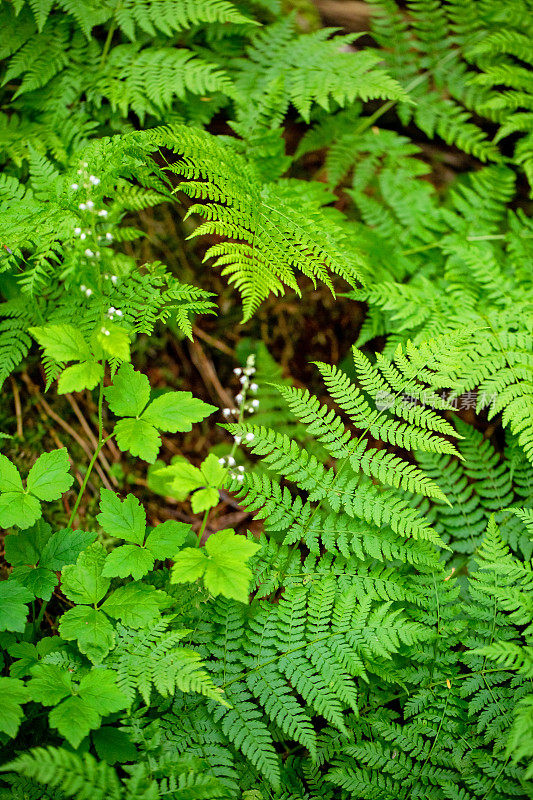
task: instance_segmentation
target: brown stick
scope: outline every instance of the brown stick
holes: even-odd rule
[[[22,412],[19,389],[17,384],[13,377],[14,376],[10,376],[10,380],[12,388],[17,424],[17,435],[21,440],[23,437],[23,429]]]
[[[58,415],[55,413],[44,399],[37,388],[26,373],[22,373],[22,377],[29,390],[43,410],[46,416],[52,419],[76,441],[90,459],[92,458],[92,454],[88,446],[75,430]],[[106,489],[112,489],[111,485],[99,464],[95,464],[95,468]]]

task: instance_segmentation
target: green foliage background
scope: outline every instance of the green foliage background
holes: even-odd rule
[[[4,530],[0,587],[1,711],[0,797],[27,799],[206,800],[506,800],[533,797],[533,571],[533,228],[529,214],[533,164],[533,9],[529,0],[368,1],[369,37],[320,26],[316,8],[259,0],[0,0],[0,378],[6,398],[0,456],[0,524]],[[272,298],[303,327],[311,315],[329,332],[340,308],[353,323],[353,340],[328,359],[305,343],[306,380],[288,380],[263,341],[275,312]],[[217,365],[240,386],[235,398],[212,376],[223,410],[200,398],[183,363],[179,381],[165,379],[166,345],[195,358],[196,335],[222,351]],[[23,381],[48,419],[23,428],[19,382]],[[246,337],[234,332],[235,351],[217,337],[236,322],[237,294]],[[70,452],[49,437],[52,418],[77,442]],[[224,502],[236,510],[228,525],[209,527]],[[212,337],[198,325],[218,314]],[[78,417],[74,429],[66,419],[66,401]],[[166,236],[169,218],[178,236]]]

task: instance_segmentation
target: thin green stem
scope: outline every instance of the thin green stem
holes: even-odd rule
[[[98,443],[101,444],[103,439],[103,399],[104,385],[105,363],[105,359],[102,363],[102,376],[100,382],[99,388],[98,409]]]
[[[110,26],[104,46],[100,62],[100,68],[104,65],[107,59],[111,45],[113,36],[117,26],[115,20],[113,20]],[[120,5],[120,3],[117,7],[117,11]]]
[[[102,448],[113,436],[113,434],[109,434],[106,438],[99,442],[87,469],[84,479],[81,486],[73,509],[69,519],[67,527],[71,529],[77,511],[85,490],[89,478],[97,458]]]

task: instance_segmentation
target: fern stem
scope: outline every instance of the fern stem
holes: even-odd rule
[[[114,19],[111,23],[106,39],[102,53],[100,61],[100,67],[102,67],[105,63],[109,54],[113,36],[116,29],[116,22]],[[116,10],[120,7],[120,2]]]
[[[89,478],[95,463],[100,452],[104,445],[112,438],[114,434],[109,434],[106,438],[99,442],[97,447],[90,461],[81,486],[73,509],[70,516],[67,526],[68,529],[71,529],[77,511],[86,487]]]

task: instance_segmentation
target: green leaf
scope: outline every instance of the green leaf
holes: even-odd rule
[[[118,447],[122,451],[128,451],[134,456],[138,456],[149,463],[153,463],[156,459],[161,443],[160,436],[155,428],[144,420],[129,418],[125,418],[116,423],[114,431]]]
[[[118,325],[114,325],[107,323],[106,328],[109,332],[108,336],[102,333],[98,333],[98,340],[101,347],[104,352],[108,357],[117,358],[125,362],[130,362],[130,338],[126,329]]]
[[[171,583],[180,583],[193,582],[203,575],[207,566],[207,559],[205,554],[202,550],[194,548],[185,548],[175,556],[171,574]]]
[[[57,361],[62,362],[76,360],[76,361],[90,359],[91,356],[88,345],[83,336],[78,328],[71,325],[63,324],[59,325],[48,325],[29,328],[29,331],[43,348],[47,356]]]
[[[96,539],[96,534],[79,530],[64,529],[55,532],[46,543],[42,550],[39,561],[39,565],[55,571],[61,570],[66,564],[74,564],[81,552],[87,548]]]
[[[24,529],[31,527],[41,516],[42,512],[40,503],[38,499],[31,495],[18,492],[7,492],[0,495],[0,527],[7,528],[14,526]]]
[[[110,580],[102,576],[102,572],[106,558],[106,553],[101,543],[95,542],[80,554],[75,565],[68,565],[62,568],[62,590],[67,597],[74,602],[88,604],[98,603],[109,589]]]
[[[168,392],[153,400],[143,414],[142,418],[161,430],[174,433],[190,431],[193,423],[199,422],[218,409],[196,398],[189,392]]]
[[[46,601],[50,600],[53,591],[58,583],[58,579],[55,573],[50,570],[40,566],[35,567],[29,566],[20,566],[13,569],[12,576],[17,582],[24,586],[31,592],[34,597],[40,598]]]
[[[21,533],[13,533],[7,536],[4,541],[5,553],[6,560],[13,566],[30,565],[35,565],[41,560],[43,552],[52,535],[52,530],[50,525],[41,519],[29,529]]]
[[[26,587],[22,586],[12,579],[0,582],[0,631],[9,631],[24,632],[28,613],[27,603],[31,602],[33,595]]]
[[[23,486],[21,478],[17,468],[5,455],[0,454],[0,492],[23,492]]]
[[[31,699],[44,705],[56,705],[63,699],[71,695],[73,690],[72,685],[72,675],[65,669],[53,664],[45,664],[41,662],[32,667],[31,672],[32,678],[28,684],[28,688]]]
[[[232,529],[225,529],[210,536],[206,541],[205,549],[209,556],[204,578],[205,586],[214,597],[218,594],[247,603],[249,598],[249,586],[252,575],[251,571],[244,563],[259,550],[262,546],[248,540],[242,536],[238,536]]]
[[[148,485],[151,491],[164,496],[172,497],[181,501],[185,500],[189,494],[189,490],[174,485],[174,477],[171,471],[176,463],[188,463],[184,457],[176,456],[171,461],[171,465],[166,466],[165,462],[158,460],[153,464],[149,466],[147,475]]]
[[[102,364],[96,361],[91,360],[89,361],[82,361],[81,363],[69,366],[60,375],[58,382],[57,390],[59,394],[63,394],[73,392],[79,392],[85,389],[93,389],[99,382],[103,373],[103,369]]]
[[[205,480],[205,485],[216,488],[222,485],[227,473],[227,469],[219,463],[218,458],[212,453],[210,453],[201,465],[201,471]]]
[[[92,736],[93,743],[99,758],[111,765],[117,763],[123,763],[138,760],[138,753],[136,747],[131,741],[126,731],[110,726],[103,726],[98,729],[93,731]]]
[[[146,514],[138,499],[129,493],[123,501],[113,492],[106,489],[101,489],[100,512],[97,517],[98,521],[106,533],[114,537],[138,544],[143,544],[146,530]]]
[[[109,616],[122,621],[124,625],[134,628],[148,627],[159,615],[161,607],[167,607],[175,601],[164,592],[157,590],[151,586],[141,583],[130,583],[125,586],[117,588],[106,600],[101,607]]]
[[[153,555],[156,559],[161,560],[174,557],[184,542],[191,529],[190,525],[185,523],[172,520],[169,520],[160,524],[150,532],[147,538],[145,546]]]
[[[108,556],[102,574],[107,577],[120,577],[124,578],[130,576],[137,580],[143,577],[153,568],[155,559],[153,555],[147,549],[131,544],[127,544],[116,547]]]
[[[102,611],[86,606],[76,606],[63,614],[59,624],[59,630],[61,637],[68,641],[76,640],[80,651],[95,663],[100,663],[108,654],[114,645],[115,639],[114,628],[106,616]]]
[[[85,737],[93,730],[99,727],[101,720],[101,716],[93,707],[89,705],[80,697],[70,697],[52,710],[49,715],[49,722],[51,727],[56,728],[63,738],[67,740],[72,747],[77,748]]]
[[[111,669],[103,668],[94,668],[82,678],[79,685],[78,692],[88,706],[92,706],[101,716],[117,712],[128,707],[128,700],[117,684],[116,679],[116,674]]]
[[[9,677],[0,677],[0,695],[2,699],[2,712],[0,715],[0,731],[11,737],[15,737],[23,717],[22,704],[29,701],[29,693],[26,687],[22,681]]]
[[[134,370],[131,364],[127,363],[121,365],[115,376],[112,386],[105,388],[104,393],[112,412],[121,417],[136,417],[140,415],[148,402],[150,395],[150,385],[147,377],[142,373]]]
[[[192,509],[194,513],[199,513],[217,505],[220,499],[218,490],[214,488],[208,487],[206,488],[200,489],[193,494],[191,500]]]
[[[184,499],[191,492],[198,488],[205,486],[205,479],[202,474],[201,470],[184,460],[170,465],[165,470],[165,475],[173,478],[172,485],[172,490],[179,491],[184,493]]]
[[[34,495],[44,501],[52,501],[57,499],[72,486],[74,478],[69,472],[70,465],[66,448],[62,448],[41,455],[29,471],[27,482],[27,488]]]

